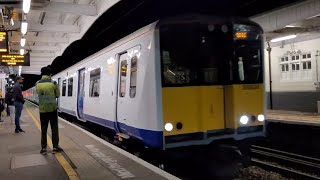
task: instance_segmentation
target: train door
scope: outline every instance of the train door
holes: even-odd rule
[[[58,78],[58,88],[61,94],[60,88],[61,86],[61,78]],[[60,95],[57,99],[58,109],[60,106]]]
[[[84,93],[85,79],[85,68],[78,70],[78,84],[77,101],[77,110],[78,118],[82,120],[85,118],[83,118],[84,116],[83,106],[84,104],[84,99],[85,91]]]
[[[130,103],[128,102],[129,98],[128,97],[129,95],[127,90],[129,85],[129,79],[128,75],[129,75],[128,69],[130,59],[127,53],[120,55],[119,60],[119,66],[118,90],[117,97],[118,95],[117,108],[117,125],[120,132],[126,133],[127,131],[125,127],[126,122],[128,118],[127,116],[128,116],[130,109]]]

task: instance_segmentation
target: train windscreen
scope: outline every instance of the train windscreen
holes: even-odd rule
[[[215,24],[193,23],[180,23],[176,24],[168,24],[160,26],[160,41],[162,65],[162,87],[179,86],[223,85],[232,84],[241,84],[262,83],[262,49],[262,32],[257,28],[251,26],[228,24]]]

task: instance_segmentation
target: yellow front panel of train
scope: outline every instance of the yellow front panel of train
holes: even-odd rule
[[[239,119],[242,115],[246,115],[250,117],[255,115],[256,117],[260,114],[264,114],[264,92],[262,84],[243,84],[241,85],[235,85],[225,86],[226,104],[226,128],[235,129],[239,127]],[[252,126],[261,125],[264,123],[257,120],[254,122],[250,122],[245,126]]]
[[[174,128],[171,132],[164,131],[164,135],[173,135],[193,133],[200,132],[206,132],[209,130],[217,130],[225,128],[224,113],[224,93],[223,86],[193,86],[189,87],[168,87],[162,89],[163,107],[163,114],[164,124],[168,123],[172,123]],[[181,122],[183,126],[180,130],[176,128],[176,123]]]

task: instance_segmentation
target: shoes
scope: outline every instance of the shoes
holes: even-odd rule
[[[19,130],[15,130],[15,133],[19,133],[20,131]]]
[[[52,153],[56,153],[64,151],[63,150],[63,149],[59,147],[55,148],[53,148]]]
[[[42,148],[40,152],[40,154],[44,155],[47,154],[47,149],[46,148]]]
[[[17,131],[22,132],[26,133],[25,132],[25,131],[21,129]]]

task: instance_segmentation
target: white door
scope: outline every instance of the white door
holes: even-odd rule
[[[119,62],[119,66],[118,90],[117,97],[118,95],[117,104],[117,120],[118,130],[122,133],[127,133],[127,130],[125,124],[127,124],[128,118],[128,111],[130,111],[129,95],[128,90],[130,77],[129,79],[129,72],[130,58],[129,58],[127,53],[124,54],[120,55]]]

